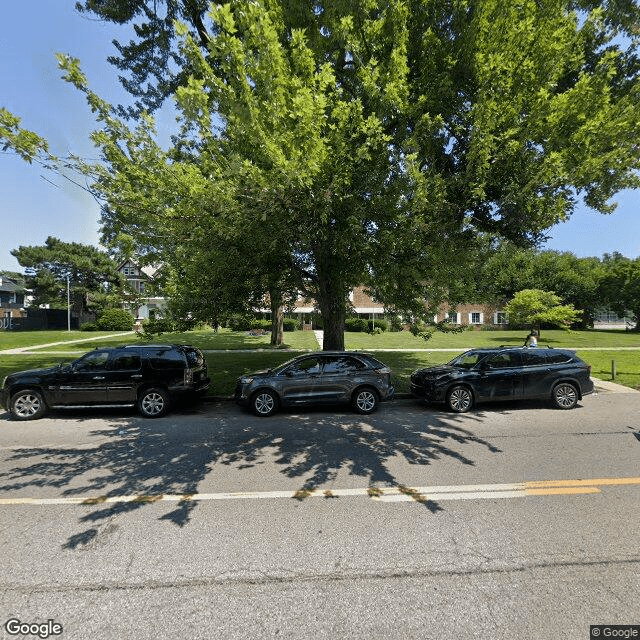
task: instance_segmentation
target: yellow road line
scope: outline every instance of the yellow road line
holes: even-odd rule
[[[583,486],[581,487],[552,487],[545,489],[526,489],[525,491],[526,495],[531,496],[556,495],[569,495],[578,494],[601,493],[601,490],[597,487]]]
[[[131,502],[147,503],[154,502],[213,501],[247,499],[262,499],[295,498],[301,500],[313,497],[345,497],[370,496],[375,500],[382,502],[466,500],[518,498],[536,496],[593,494],[602,492],[599,487],[640,485],[640,477],[619,478],[576,479],[469,485],[397,487],[382,488],[372,493],[371,488],[327,489],[318,488],[298,491],[229,492],[182,494],[145,494],[118,496],[85,496],[42,498],[25,497],[0,499],[0,505],[79,505],[98,506],[108,504]]]
[[[621,485],[640,484],[640,477],[630,477],[626,478],[609,478],[589,479],[567,480],[541,481],[532,481],[524,483],[527,488],[569,487],[572,486],[598,486]]]

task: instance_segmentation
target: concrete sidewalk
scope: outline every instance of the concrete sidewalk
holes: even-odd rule
[[[592,378],[597,392],[620,393],[640,393],[638,390],[615,383],[611,381],[606,381],[595,378]]]
[[[88,342],[102,339],[106,336],[95,336],[87,338],[77,339],[67,341],[63,341],[30,346],[4,350],[0,351],[0,355],[15,355],[24,354],[54,346],[63,345],[69,345]],[[131,335],[135,335],[134,330],[122,333],[114,334],[107,337],[117,337]]]

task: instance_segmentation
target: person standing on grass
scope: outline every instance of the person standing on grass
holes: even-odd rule
[[[538,342],[537,337],[538,337],[538,333],[536,330],[532,329],[529,334],[526,338],[525,341],[524,346],[532,347],[536,347],[538,346]]]

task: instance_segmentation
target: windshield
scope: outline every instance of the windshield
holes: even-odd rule
[[[468,369],[472,368],[488,355],[487,352],[475,351],[469,351],[458,356],[448,363],[451,366]]]

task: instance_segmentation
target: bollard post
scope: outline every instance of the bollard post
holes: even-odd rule
[[[614,360],[612,360],[611,365],[611,370],[612,380],[616,380],[615,379],[617,375],[617,368],[616,361]]]

